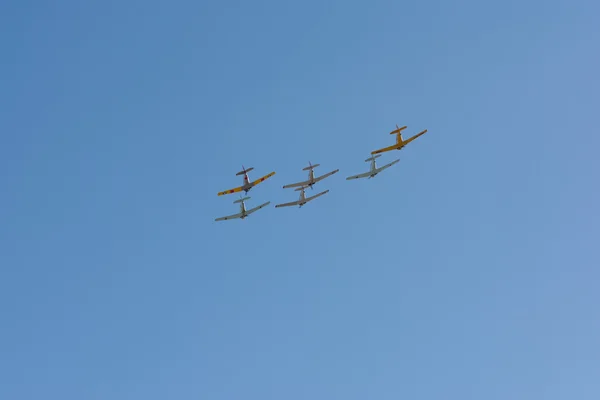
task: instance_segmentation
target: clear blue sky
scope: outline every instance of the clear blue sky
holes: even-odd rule
[[[600,33],[598,1],[328,1],[279,2],[273,1],[7,1],[0,5],[0,354],[0,398],[9,400],[157,399],[361,399],[578,399],[600,399],[599,188]],[[320,163],[319,174],[339,167],[341,172],[314,188],[331,192],[301,209],[263,209],[248,219],[215,223],[214,218],[236,212],[235,195],[217,197],[216,192],[239,185],[241,165],[256,167],[251,178],[276,170],[276,176],[250,192],[249,206],[296,200],[298,193],[280,187],[304,178],[307,162]],[[430,130],[403,150],[380,157],[381,164],[400,157],[401,161],[374,180],[346,182],[344,177],[365,171],[370,151],[391,143],[395,124],[408,125],[407,133]]]

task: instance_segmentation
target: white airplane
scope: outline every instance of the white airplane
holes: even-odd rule
[[[246,210],[245,203],[246,200],[250,199],[250,197],[244,197],[237,200],[232,203],[240,203],[240,212],[236,214],[223,217],[214,219],[217,221],[221,221],[239,218],[240,219],[244,219],[256,211],[270,204],[270,201],[267,202],[250,210]]]
[[[279,204],[275,206],[276,208],[283,207],[293,206],[298,205],[300,209],[303,205],[304,205],[312,200],[329,192],[329,190],[326,190],[313,196],[306,198],[305,195],[305,189],[309,186],[303,186],[294,190],[296,191],[301,191],[299,198],[299,200],[292,202],[287,203]]]
[[[340,170],[338,169],[334,170],[319,177],[315,178],[313,169],[321,165],[319,164],[312,165],[309,161],[309,166],[302,169],[304,171],[308,170],[309,172],[307,181],[300,182],[283,186],[283,188],[290,188],[303,186],[310,187],[312,190],[314,184],[336,173]]]
[[[381,167],[377,168],[375,159],[381,156],[379,155],[374,155],[364,161],[366,162],[370,162],[370,171],[368,172],[352,176],[346,178],[346,180],[349,180],[363,178],[369,177],[367,178],[370,179],[374,177],[379,173],[400,161],[399,159],[392,162]]]

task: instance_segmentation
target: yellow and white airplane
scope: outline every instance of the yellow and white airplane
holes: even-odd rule
[[[243,182],[244,182],[242,186],[220,192],[219,191],[218,196],[244,191],[246,194],[252,188],[257,185],[276,174],[272,172],[252,182],[249,181],[248,173],[254,169],[253,167],[246,169],[242,164],[242,170],[235,175],[238,176],[243,175]]]
[[[402,135],[402,131],[408,127],[404,126],[400,128],[396,125],[397,129],[389,133],[397,135],[396,142],[394,145],[373,151],[370,153],[373,155],[378,154],[389,151],[396,150],[400,150],[409,143],[427,132],[427,129],[426,129],[412,137],[406,140],[403,140]]]

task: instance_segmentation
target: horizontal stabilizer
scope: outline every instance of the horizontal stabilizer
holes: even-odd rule
[[[255,168],[251,167],[247,169],[244,169],[241,171],[237,173],[236,172],[236,176],[243,175],[248,172],[252,171]]]
[[[389,133],[392,134],[397,134],[401,132],[403,130],[407,128],[407,126],[402,126],[404,127],[399,128],[397,124],[396,127],[397,129]]]
[[[302,186],[296,189],[295,190],[295,191],[299,191],[304,190],[309,187],[307,186]]]
[[[381,155],[375,155],[365,160],[365,162],[369,162],[372,161],[377,158],[381,157]]]
[[[249,199],[251,198],[249,197],[245,197],[234,201],[233,203],[240,203]]]
[[[313,164],[309,165],[309,166],[302,169],[304,171],[313,169],[321,165],[319,164]]]

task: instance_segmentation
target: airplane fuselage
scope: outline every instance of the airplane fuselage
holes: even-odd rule
[[[305,191],[303,190],[301,190],[300,195],[299,201],[300,201],[298,205],[300,209],[305,203],[306,205],[305,196]]]
[[[308,182],[306,185],[312,189],[314,184],[315,184],[314,172],[312,169],[309,171]]]
[[[372,173],[369,177],[369,178],[373,178],[379,173],[377,172],[376,171],[377,167],[376,166],[376,162],[374,158],[372,161],[371,159],[371,164],[370,168]]]
[[[244,201],[242,201],[240,205],[240,213],[243,214],[239,217],[242,219],[246,218],[248,215],[246,213],[246,209]]]
[[[247,173],[245,173],[244,176],[243,180],[244,182],[242,186],[242,190],[247,194],[250,189],[254,186],[249,180]]]

